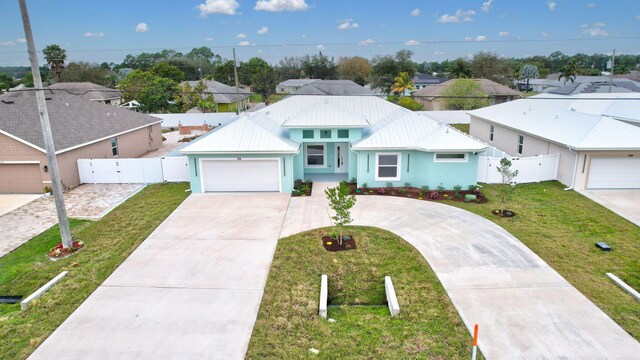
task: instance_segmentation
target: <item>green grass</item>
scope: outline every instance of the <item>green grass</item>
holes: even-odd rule
[[[470,124],[451,124],[451,126],[467,134],[469,134],[470,128]]]
[[[286,96],[288,94],[272,94],[274,95],[270,95],[269,100],[270,98],[270,104],[276,103]],[[251,93],[250,97],[250,101],[254,103],[259,103],[264,101],[262,95],[255,93]]]
[[[251,93],[250,96],[250,102],[257,103],[259,103],[263,101],[262,95],[260,94],[255,93]]]
[[[604,273],[612,272],[636,289],[640,289],[640,228],[607,209],[574,191],[563,191],[564,185],[553,181],[534,184],[521,184],[517,186],[514,197],[507,207],[516,212],[517,216],[510,219],[499,218],[491,214],[491,210],[498,207],[491,201],[484,205],[457,203],[452,202],[447,204],[460,207],[482,216],[500,225],[516,237],[543,259],[582,293],[599,307],[636,339],[640,339],[640,306],[633,298],[613,283]],[[496,190],[499,185],[484,185],[483,191],[489,199],[496,198]],[[609,253],[598,250],[594,244],[602,240],[611,245],[613,250]]]
[[[19,311],[19,305],[0,305],[0,359],[14,359],[25,358],[71,314],[139,245],[190,193],[185,192],[189,185],[185,183],[179,184],[162,184],[149,186],[96,222],[77,220],[71,220],[72,233],[75,239],[85,242],[85,247],[77,253],[68,258],[55,261],[47,260],[46,253],[52,245],[60,241],[56,226],[46,231],[4,257],[0,258],[0,293],[8,295],[18,294],[26,296],[63,271],[68,269],[70,274],[39,299],[27,311]]]
[[[440,283],[428,264],[416,249],[392,233],[376,228],[350,227],[348,231],[356,239],[358,250],[333,253],[325,251],[321,244],[321,236],[329,233],[329,228],[314,230],[279,240],[247,355],[247,359],[295,359],[311,357],[310,348],[319,349],[318,359],[402,359],[406,358],[449,359],[470,357],[472,339]],[[401,307],[400,317],[391,318],[387,307],[383,280],[385,275],[391,274]],[[335,319],[335,324],[318,317],[318,301],[321,274],[327,274],[329,279],[329,317]]]

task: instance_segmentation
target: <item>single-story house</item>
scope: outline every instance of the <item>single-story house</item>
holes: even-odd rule
[[[289,79],[279,83],[276,88],[277,93],[290,93],[295,91],[301,88],[306,85],[312,83],[318,79]]]
[[[270,191],[291,192],[295,179],[306,179],[318,174],[329,175],[344,180],[355,178],[360,186],[366,183],[370,187],[391,185],[397,187],[406,185],[452,188],[457,185],[465,187],[476,184],[478,153],[486,149],[486,145],[451,127],[374,96],[342,96],[301,95],[289,97],[256,112],[241,114],[238,119],[207,134],[178,151],[188,157],[192,192],[239,191]]]
[[[507,153],[517,156],[533,156],[543,154],[560,154],[558,172],[558,180],[564,184],[577,190],[590,189],[640,189],[640,127],[632,125],[633,121],[640,122],[640,94],[584,94],[572,96],[545,94],[471,111],[470,130],[471,135]]]
[[[292,95],[337,95],[341,96],[350,95],[375,95],[372,91],[350,80],[314,80],[314,81],[293,92]]]
[[[411,96],[417,101],[424,105],[424,110],[430,111],[433,110],[446,110],[443,95],[450,86],[454,84],[457,79],[452,79],[435,86],[429,86],[413,92]],[[480,88],[488,97],[490,105],[499,104],[521,98],[521,94],[515,90],[490,80],[486,79],[473,79],[480,87]]]
[[[418,90],[432,85],[438,85],[447,81],[449,79],[443,78],[439,78],[429,74],[415,73],[413,79],[412,79],[414,87]]]
[[[568,95],[575,95],[585,93],[640,93],[640,83],[625,79],[614,79],[610,82],[608,81],[594,81],[570,82],[566,85],[558,88],[554,88],[544,91],[551,94]]]
[[[89,82],[58,82],[47,87],[54,93],[58,93],[58,90],[66,92],[72,95],[80,96],[88,100],[95,101],[114,106],[119,106],[122,102],[120,91]]]
[[[77,159],[96,158],[131,158],[159,148],[162,144],[160,124],[161,120],[151,116],[85,99],[80,96],[56,92],[54,95],[47,95],[46,100],[61,179],[64,188],[71,188],[80,184],[77,163]],[[6,95],[0,96],[0,193],[42,193],[43,187],[51,185],[45,148],[36,99],[33,93],[29,91],[29,95],[14,97]]]
[[[249,102],[250,92],[244,89],[231,86],[225,84],[214,80],[202,80],[204,84],[207,88],[206,93],[211,94],[216,102],[218,112],[236,112],[236,103],[241,112],[245,110],[249,107]],[[187,81],[180,84],[183,85],[187,83],[193,88],[198,85],[199,81]]]

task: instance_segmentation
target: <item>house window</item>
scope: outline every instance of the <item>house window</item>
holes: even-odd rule
[[[321,130],[320,133],[320,138],[327,139],[332,137],[331,130]]]
[[[468,160],[467,153],[435,153],[434,156],[434,162],[467,162]]]
[[[303,139],[313,139],[315,135],[314,134],[314,130],[303,130]]]
[[[376,156],[376,172],[375,181],[400,181],[401,153],[377,153]]]
[[[306,160],[305,167],[313,168],[314,167],[326,167],[326,163],[325,159],[326,155],[325,146],[324,144],[305,144],[306,156]]]
[[[523,135],[519,135],[518,137],[518,141],[517,152],[518,154],[522,155],[523,151],[524,136]]]
[[[349,130],[347,129],[340,129],[342,130],[337,130],[337,137],[341,139],[345,139],[349,138]]]
[[[492,125],[490,125],[490,141],[493,141],[494,139],[494,126]]]
[[[117,137],[116,139],[115,137],[111,139],[111,143],[112,153],[113,156],[117,156],[118,154],[118,150]]]

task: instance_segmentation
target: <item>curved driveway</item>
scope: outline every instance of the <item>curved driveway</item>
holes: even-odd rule
[[[594,358],[628,359],[635,358],[640,354],[640,344],[533,252],[505,230],[490,221],[464,210],[436,203],[395,197],[359,196],[356,205],[352,210],[354,225],[375,226],[396,233],[417,248],[434,270],[469,330],[477,323],[480,327],[479,346],[487,359]],[[313,196],[309,198],[291,198],[281,237],[323,226],[331,226],[324,196]],[[314,183],[314,193],[323,194]]]

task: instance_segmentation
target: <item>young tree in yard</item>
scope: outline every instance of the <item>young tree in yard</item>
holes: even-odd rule
[[[391,87],[391,92],[397,95],[404,95],[405,91],[410,90],[415,90],[415,86],[413,85],[413,81],[407,72],[400,72],[397,77],[394,78],[394,83]]]
[[[529,80],[532,78],[536,79],[539,75],[538,68],[534,65],[530,64],[526,64],[520,69],[519,76],[520,79],[526,79],[526,87],[525,92],[529,92]]]
[[[59,83],[61,80],[61,74],[64,70],[64,65],[66,58],[66,51],[58,45],[53,44],[47,46],[43,49],[43,53],[46,61],[51,70],[55,73],[56,79]]]
[[[566,86],[567,80],[569,80],[573,83],[575,81],[578,70],[578,67],[575,61],[576,60],[570,59],[564,64],[560,70],[560,74],[558,78],[558,81],[563,78],[564,78],[564,83]]]
[[[489,103],[485,93],[481,89],[480,85],[472,79],[457,79],[450,87],[443,92],[445,108],[447,110],[471,110],[487,106]]]
[[[343,242],[343,227],[354,221],[351,217],[350,209],[356,204],[356,197],[349,194],[350,189],[345,183],[340,183],[340,185],[334,188],[329,188],[325,190],[325,193],[329,202],[330,206],[335,212],[335,216],[331,216],[333,221],[338,230],[339,235],[337,241],[341,246]]]
[[[184,72],[177,67],[169,64],[165,62],[159,62],[152,66],[149,71],[157,76],[165,78],[170,79],[178,83],[184,81],[185,77]]]
[[[340,57],[338,64],[338,74],[341,79],[351,80],[362,85],[367,83],[372,72],[372,68],[368,60],[365,58],[357,56],[352,57]]]
[[[515,190],[515,183],[513,183],[513,179],[518,175],[519,171],[517,170],[511,170],[512,162],[505,157],[500,160],[500,166],[496,168],[502,179],[502,183],[498,189],[498,197],[500,205],[500,209],[497,209],[502,213],[505,209],[505,205],[512,197]]]
[[[412,98],[410,97],[403,97],[399,99],[398,100],[396,104],[410,110],[415,111],[419,111],[423,110],[423,105]]]
[[[8,90],[12,87],[13,81],[14,83],[13,77],[6,73],[0,73],[0,93],[4,90]]]
[[[473,75],[470,67],[468,62],[462,58],[458,58],[449,64],[447,70],[450,78],[471,78]]]
[[[252,76],[252,80],[253,88],[254,92],[261,95],[266,106],[270,104],[270,98],[276,91],[276,87],[279,81],[278,75],[274,69],[270,66],[267,68],[263,68],[259,70]]]

